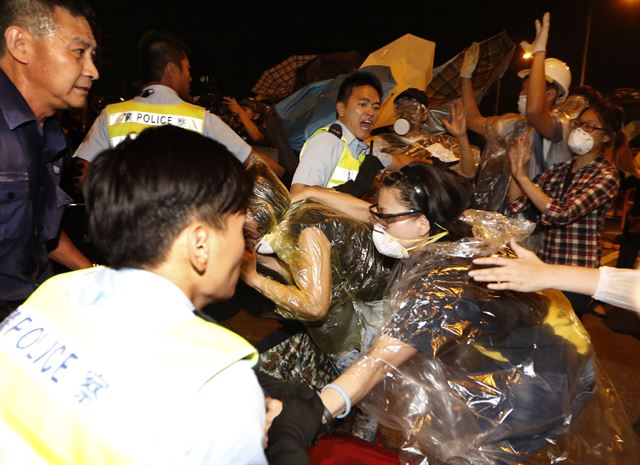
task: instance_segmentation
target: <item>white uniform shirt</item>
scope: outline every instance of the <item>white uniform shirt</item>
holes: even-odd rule
[[[245,162],[251,151],[251,147],[221,119],[217,116],[207,111],[205,115],[204,128],[204,135],[224,145],[240,162]],[[98,154],[110,147],[106,112],[105,108],[96,119],[88,133],[74,154],[74,157],[78,157],[90,162],[94,160]],[[163,105],[172,105],[179,104],[184,102],[173,89],[163,85],[149,85],[142,91],[153,90],[151,94],[146,97],[137,96],[132,101],[140,103]]]

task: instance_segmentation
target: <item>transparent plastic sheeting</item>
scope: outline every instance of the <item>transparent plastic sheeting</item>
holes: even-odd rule
[[[629,434],[628,421],[610,384],[595,368],[592,347],[587,333],[562,294],[557,291],[526,293],[490,290],[468,278],[472,258],[494,253],[510,255],[504,247],[510,237],[521,239],[533,228],[526,220],[510,220],[500,214],[468,209],[461,218],[473,227],[473,237],[456,242],[432,244],[398,268],[384,304],[390,318],[369,352],[351,367],[352,373],[364,383],[382,380],[365,399],[363,407],[376,421],[403,432],[405,440],[400,453],[403,463],[414,465],[441,464],[596,464],[637,464],[633,436]]]
[[[533,137],[535,130],[527,121],[525,116],[513,113],[486,118],[483,129],[486,136],[486,143],[481,155],[478,172],[475,182],[474,206],[480,209],[501,212],[505,212],[508,200],[508,191],[511,175],[508,151],[517,137],[522,136],[530,144],[529,149],[533,153]],[[568,121],[577,117],[582,109],[587,105],[584,97],[576,95],[568,98],[554,109],[553,113],[564,126],[564,141],[568,140]],[[563,149],[568,151],[567,146]]]
[[[315,344],[326,354],[338,354],[361,347],[364,328],[376,322],[379,329],[382,321],[378,305],[372,303],[381,299],[388,274],[388,268],[384,266],[383,258],[376,250],[371,237],[371,226],[364,222],[353,219],[325,205],[307,200],[289,205],[289,193],[265,164],[254,164],[251,169],[256,179],[247,214],[248,236],[255,230],[254,237],[263,236],[275,253],[280,263],[290,276],[290,286],[279,286],[274,280],[258,290],[277,304],[276,312],[286,318],[304,320],[308,331]],[[331,298],[327,314],[318,321],[312,315],[317,312],[317,296],[328,293]]]
[[[421,159],[427,159],[433,156],[440,158],[446,163],[456,163],[460,161],[461,155],[461,150],[458,142],[456,138],[447,134],[432,134],[425,132],[421,132],[417,137],[407,137],[392,133],[381,134],[374,137],[374,146],[382,152],[406,155]],[[440,150],[434,150],[435,147]]]

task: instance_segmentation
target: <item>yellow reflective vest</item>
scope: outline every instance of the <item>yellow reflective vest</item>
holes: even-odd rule
[[[197,317],[178,319],[178,323],[150,321],[146,324],[126,327],[128,322],[109,319],[108,308],[99,309],[99,303],[84,307],[68,298],[68,291],[75,275],[92,271],[82,270],[56,276],[45,282],[19,309],[14,316],[0,324],[0,427],[8,428],[24,447],[25,443],[49,465],[92,464],[133,464],[148,459],[149,450],[176,425],[185,424],[181,414],[204,385],[225,369],[241,359],[257,360],[257,352],[247,341],[226,329]],[[109,344],[96,344],[94,339],[106,330]],[[0,452],[12,448],[12,444],[1,444]]]
[[[204,134],[205,108],[185,102],[171,105],[166,105],[135,102],[133,99],[124,102],[108,105],[106,109],[108,133],[111,147],[114,147],[127,137],[134,137],[144,129],[151,126],[172,125]]]
[[[356,178],[360,168],[365,158],[365,154],[360,154],[357,159],[353,157],[351,152],[349,149],[348,142],[343,135],[340,139],[344,146],[344,147],[339,160],[325,187],[330,188],[343,184],[348,181]],[[308,140],[320,133],[329,131],[330,125],[317,129]],[[305,142],[301,151],[301,155],[304,152],[307,142]]]

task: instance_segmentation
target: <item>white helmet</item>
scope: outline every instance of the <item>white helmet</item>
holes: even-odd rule
[[[570,69],[567,64],[560,60],[555,58],[546,58],[544,65],[546,78],[560,87],[560,92],[557,99],[557,102],[561,102],[567,97],[571,83],[571,74]],[[524,78],[528,76],[530,72],[530,68],[525,70],[521,70],[518,74],[519,78]]]

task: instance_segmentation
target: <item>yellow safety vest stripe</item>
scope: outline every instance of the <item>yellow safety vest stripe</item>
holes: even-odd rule
[[[87,328],[95,323],[85,310],[69,300],[66,289],[73,288],[75,278],[92,270],[82,270],[55,276],[44,283],[25,303],[18,314],[0,328],[0,364],[3,374],[0,380],[0,418],[51,465],[90,464],[127,464],[139,461],[145,453],[144,433],[154,429],[157,418],[153,413],[158,409],[167,410],[167,404],[176,403],[175,409],[195,396],[197,391],[221,371],[241,359],[257,362],[257,351],[246,341],[231,331],[196,317],[185,320],[181,323],[164,327],[140,341],[118,340],[117,348],[105,348],[105,353],[96,354],[87,348],[95,327]],[[80,399],[86,392],[83,383],[91,369],[106,380],[100,395],[83,403]],[[123,354],[135,353],[135,362],[123,367]],[[127,411],[126,418],[116,416],[119,411]],[[140,431],[140,435],[130,435],[133,430]]]
[[[591,344],[589,335],[580,322],[573,311],[570,303],[560,291],[554,290],[543,290],[544,295],[550,299],[549,310],[545,318],[544,323],[550,325],[554,333],[574,345],[578,353],[585,355],[590,351]],[[489,349],[475,343],[472,346],[485,355],[497,361],[505,362],[509,361],[498,351]]]
[[[130,100],[124,102],[108,105],[106,109],[108,130],[111,147],[115,146],[127,137],[134,137],[144,129],[151,126],[165,125],[169,124],[204,134],[205,108],[185,102],[172,105],[168,105],[141,103]]]
[[[331,188],[343,184],[348,181],[355,179],[364,160],[366,154],[360,154],[357,159],[354,158],[348,146],[348,141],[342,136],[340,140],[344,143],[344,147],[339,160],[327,183],[324,187]],[[315,131],[308,140],[309,140],[316,135],[323,132],[328,132],[330,126],[326,126]],[[305,142],[301,151],[301,155],[304,152],[307,142]]]

